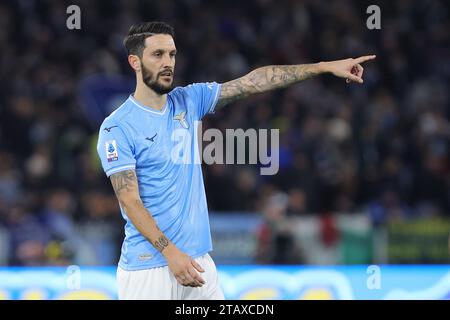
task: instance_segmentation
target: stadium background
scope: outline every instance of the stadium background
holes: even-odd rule
[[[322,76],[285,89],[253,97],[233,104],[202,121],[204,128],[280,128],[280,172],[274,176],[259,176],[259,165],[204,165],[204,173],[215,248],[214,254],[227,298],[353,298],[357,299],[410,298],[449,299],[450,293],[449,243],[450,226],[449,119],[450,115],[449,78],[450,74],[449,5],[446,1],[298,1],[288,0],[216,1],[189,0],[169,1],[6,1],[0,5],[0,298],[49,298],[70,297],[115,298],[113,273],[122,240],[123,224],[112,188],[100,168],[95,149],[99,124],[133,89],[133,79],[121,41],[132,22],[162,19],[175,27],[178,52],[175,81],[177,85],[206,81],[225,82],[262,65],[309,63],[375,53],[378,59],[366,65],[364,86],[350,85],[330,76]],[[366,8],[373,3],[381,7],[381,30],[368,30]],[[81,8],[81,30],[68,30],[66,8],[73,3]],[[381,288],[368,288],[377,275],[381,276]],[[237,278],[248,287],[236,288]],[[67,284],[72,280],[80,281],[81,287]],[[91,289],[106,295],[88,294]],[[379,265],[381,269],[370,269],[369,265]]]

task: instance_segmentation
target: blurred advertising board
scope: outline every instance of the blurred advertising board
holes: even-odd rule
[[[214,250],[211,254],[217,264],[251,264],[255,263],[254,256],[257,246],[257,232],[263,221],[261,214],[243,213],[210,213],[210,225],[212,236]]]
[[[327,267],[283,266],[219,266],[219,277],[226,299],[295,300],[299,299],[372,300],[387,299],[391,300],[426,299],[450,299],[450,265],[372,266],[364,266],[360,265]],[[116,299],[115,267],[82,267],[72,266],[67,268],[63,267],[37,267],[33,268],[7,267],[0,268],[0,299],[33,299],[37,300],[52,299]]]
[[[450,263],[449,248],[450,220],[437,217],[426,217],[409,221],[393,222],[389,224],[387,228],[388,242],[388,246],[387,250],[389,263],[402,264],[408,263],[413,264],[420,262],[423,263],[432,263],[437,264],[446,263]]]
[[[289,248],[290,253],[296,252],[291,264],[310,265],[366,265],[374,263],[379,264],[450,264],[449,244],[450,228],[450,219],[439,217],[429,217],[415,218],[399,221],[392,221],[385,225],[373,228],[370,216],[366,213],[362,212],[356,214],[308,215],[287,217],[283,223],[289,225],[293,243]],[[277,263],[271,260],[263,261],[258,260],[256,254],[261,243],[261,230],[268,225],[262,214],[257,213],[253,214],[236,212],[238,213],[211,213],[210,217],[214,251],[212,255],[217,263],[234,265],[272,263]],[[269,250],[265,255],[269,256],[273,254]]]
[[[373,240],[372,227],[368,215],[360,214],[335,214],[326,216],[317,216],[311,215],[287,217],[282,223],[289,225],[289,230],[292,242],[288,249],[292,257],[284,257],[291,260],[290,264],[324,265],[357,264],[369,264],[375,261],[373,250]],[[265,261],[257,260],[257,254],[269,256],[275,254],[271,250],[279,250],[275,247],[266,252],[258,251],[262,233],[268,224],[260,213],[248,213],[242,212],[228,213],[211,212],[210,220],[214,252],[211,255],[218,264],[227,264],[236,265],[270,263],[274,262],[269,258]],[[275,242],[274,234],[270,234],[271,242]]]

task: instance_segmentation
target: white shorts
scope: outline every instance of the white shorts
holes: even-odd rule
[[[131,271],[127,271],[119,267],[117,269],[117,276],[118,296],[119,300],[224,300],[224,296],[219,284],[217,270],[215,264],[208,253],[194,260],[206,271],[200,274],[206,283],[201,287],[189,287],[183,286],[177,282],[176,278],[167,266],[141,270]]]

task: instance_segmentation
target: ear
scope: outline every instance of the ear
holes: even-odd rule
[[[138,56],[134,55],[129,55],[128,57],[128,61],[130,65],[135,72],[139,72],[140,70],[141,63],[140,62],[140,58]]]

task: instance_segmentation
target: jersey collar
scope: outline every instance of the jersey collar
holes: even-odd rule
[[[159,115],[164,115],[168,107],[169,97],[167,97],[167,99],[163,109],[161,110],[154,109],[154,108],[141,105],[133,96],[134,95],[130,94],[129,98],[131,102],[141,109],[147,112],[148,112]]]

